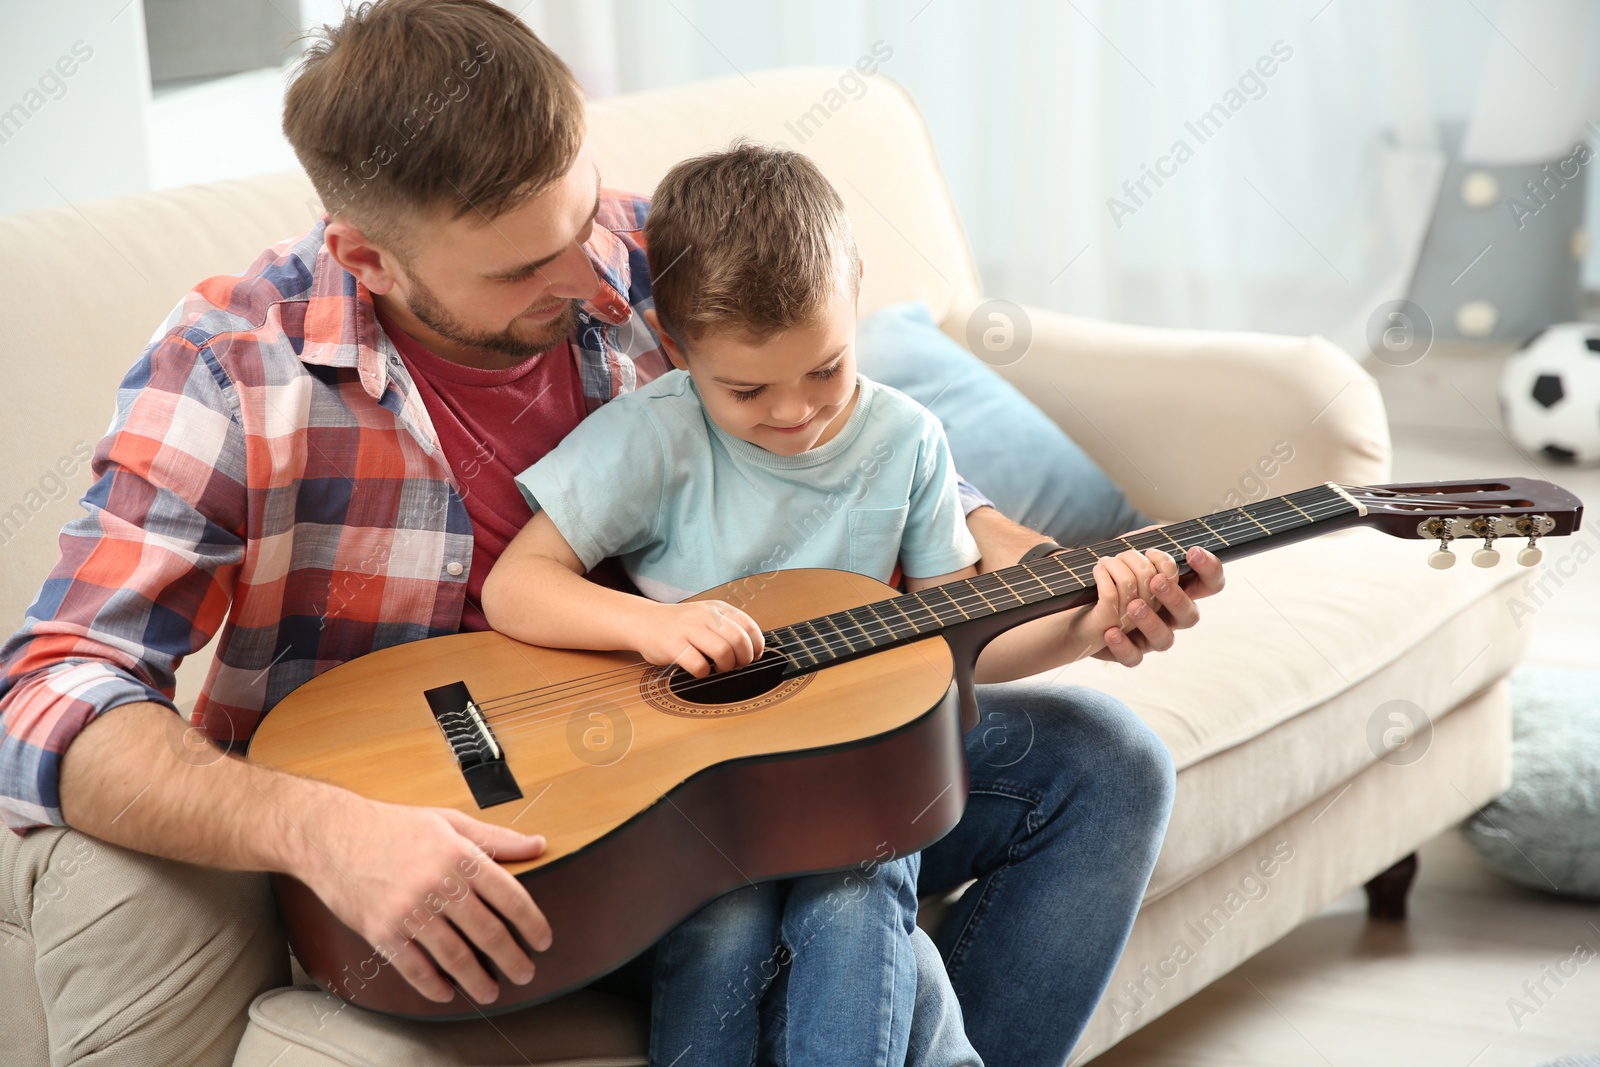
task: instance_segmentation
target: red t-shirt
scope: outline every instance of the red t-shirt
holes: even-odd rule
[[[533,514],[514,481],[515,476],[551,451],[588,413],[575,356],[567,340],[508,369],[483,369],[464,366],[438,356],[380,314],[379,321],[397,349],[420,394],[464,501],[473,529],[474,546],[461,625],[461,631],[490,629],[481,607],[483,582],[496,559]],[[609,560],[591,572],[590,577],[612,586],[625,579]]]

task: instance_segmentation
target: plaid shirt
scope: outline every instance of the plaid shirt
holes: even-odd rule
[[[109,708],[141,700],[173,705],[175,668],[220,631],[216,658],[190,717],[218,742],[248,739],[265,710],[312,676],[370,650],[458,631],[472,554],[469,518],[422,401],[392,344],[375,320],[371,294],[327,255],[322,225],[265,253],[243,276],[210,278],[186,296],[121,383],[114,420],[93,456],[94,483],[82,501],[89,513],[65,526],[59,559],[18,632],[0,650],[0,815],[13,828],[62,823],[57,788],[60,756],[85,724]],[[571,341],[589,410],[663,373],[669,365],[639,312],[651,305],[642,229],[649,200],[606,191],[586,250],[603,285],[582,310]]]
[[[87,513],[63,528],[59,559],[15,635],[0,650],[0,815],[15,831],[62,822],[58,789],[60,757],[90,720],[123,703],[150,701],[174,707],[175,668],[220,631],[216,656],[189,718],[218,743],[243,742],[276,701],[332,666],[380,648],[459,631],[472,554],[471,522],[424,407],[396,350],[375,319],[371,294],[326,254],[321,223],[308,234],[268,250],[244,275],[210,278],[185,297],[120,384],[115,415],[91,462],[96,480],[82,500]],[[642,230],[649,199],[606,191],[586,250],[602,284],[600,294],[583,306],[571,341],[589,410],[656,377],[670,366],[640,312],[652,306]],[[988,502],[963,483],[965,511]]]

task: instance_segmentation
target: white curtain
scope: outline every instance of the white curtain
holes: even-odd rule
[[[1381,302],[1404,296],[1445,163],[1434,141],[1439,114],[1466,117],[1502,7],[1493,0],[1474,0],[1471,9],[1447,0],[1005,0],[907,0],[873,4],[836,0],[527,0],[522,15],[569,60],[592,95],[600,96],[794,64],[851,64],[880,41],[894,51],[882,71],[908,87],[926,115],[990,294],[1078,313],[1136,323],[1323,333],[1352,351],[1362,351],[1366,320]]]

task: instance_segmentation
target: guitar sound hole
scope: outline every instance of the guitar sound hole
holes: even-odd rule
[[[757,660],[745,667],[726,672],[714,672],[706,677],[697,679],[679,667],[672,668],[668,685],[673,696],[686,703],[700,705],[737,704],[752,700],[777,688],[784,681],[782,674],[789,661],[781,654],[769,649]]]

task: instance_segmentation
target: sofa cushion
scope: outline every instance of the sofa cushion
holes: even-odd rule
[[[857,328],[859,369],[868,377],[907,393],[934,413],[944,426],[958,471],[992,500],[1002,514],[1066,545],[1084,545],[1111,538],[1148,523],[1090,457],[1022,393],[939,329],[924,303],[912,302],[889,306],[865,318]]]
[[[1093,659],[1065,669],[1059,679],[1103,690],[1127,702],[1167,743],[1179,770],[1174,814],[1146,899],[1166,894],[1312,801],[1337,789],[1385,755],[1391,762],[1425,756],[1426,731],[1418,735],[1416,750],[1388,755],[1384,742],[1397,720],[1443,715],[1507,673],[1522,655],[1528,638],[1527,620],[1511,603],[1534,572],[1505,561],[1492,570],[1463,564],[1442,572],[1425,565],[1430,545],[1355,528],[1225,563],[1226,587],[1217,597],[1200,602],[1201,624],[1180,636],[1171,650],[1149,658],[1135,670]],[[1552,558],[1573,549],[1553,540],[1545,546]]]
[[[489,1026],[480,1021],[451,1022],[398,1020],[350,1007],[312,985],[274,988],[258,997],[250,1008],[250,1024],[233,1063],[237,1067],[436,1067],[445,1063],[454,1067],[642,1067],[647,1063],[648,1017],[644,1007],[603,993],[584,990],[526,1010],[488,1018]]]

